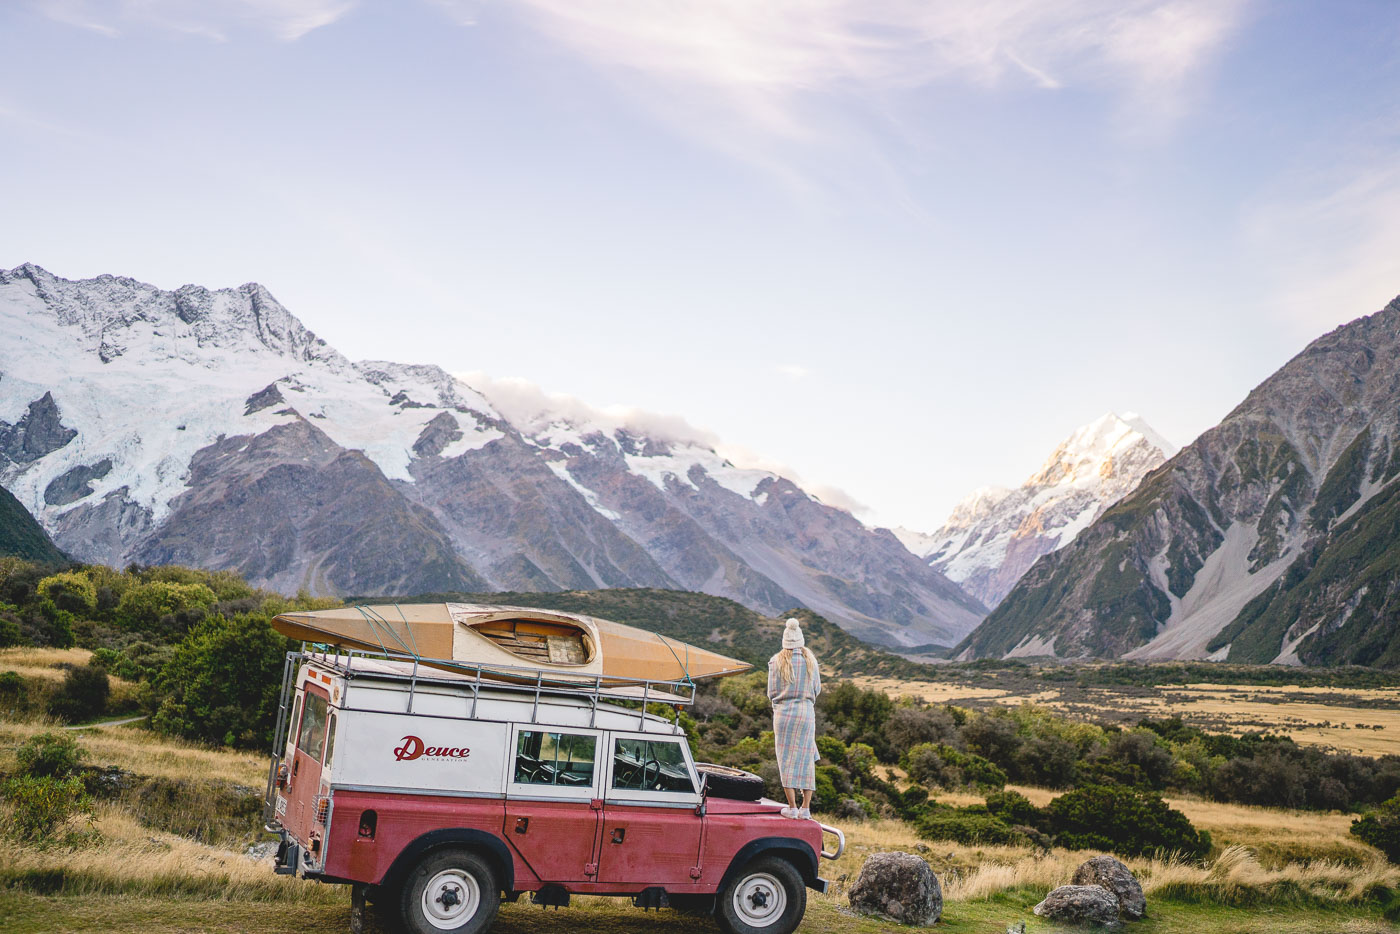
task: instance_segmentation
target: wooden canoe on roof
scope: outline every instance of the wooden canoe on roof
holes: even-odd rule
[[[634,627],[592,617],[540,609],[449,603],[360,606],[280,614],[271,623],[277,631],[294,639],[335,647],[412,656],[437,667],[486,666],[533,669],[569,680],[602,678],[606,684],[698,680],[740,673],[753,667],[747,663]]]

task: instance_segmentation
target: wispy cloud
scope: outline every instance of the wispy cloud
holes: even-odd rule
[[[1394,158],[1395,143],[1400,136],[1400,112],[1381,125],[1368,127],[1369,139],[1350,141],[1327,149],[1326,167],[1283,177],[1271,198],[1255,206],[1247,215],[1244,227],[1246,242],[1279,290],[1272,301],[1307,334],[1377,310],[1400,293],[1400,166]]]
[[[39,12],[55,21],[116,37],[134,30],[149,28],[221,41],[238,29],[251,29],[269,33],[282,40],[293,41],[316,29],[333,23],[354,8],[355,0],[30,0]]]
[[[588,59],[645,80],[632,85],[644,93],[662,91],[655,102],[697,132],[722,133],[738,126],[773,137],[801,140],[829,134],[821,100],[865,93],[886,94],[952,80],[988,88],[1020,80],[1045,90],[1086,85],[1133,99],[1132,113],[1168,122],[1181,115],[1195,75],[1236,29],[1249,0],[979,0],[933,3],[921,0],[679,0],[660,5],[651,0],[522,0],[541,30]]]
[[[810,375],[811,371],[806,367],[796,364],[784,364],[776,367],[775,371],[793,381],[799,381]]]
[[[706,447],[739,468],[766,471],[789,479],[826,504],[846,511],[863,520],[871,513],[870,507],[836,486],[807,483],[793,467],[742,446],[724,442],[714,433],[694,426],[680,416],[657,413],[631,406],[597,407],[568,394],[549,392],[530,380],[516,377],[493,377],[480,370],[452,374],[487,399],[500,415],[525,433],[539,432],[562,421],[577,427],[589,426],[608,432],[619,428],[662,441]]]

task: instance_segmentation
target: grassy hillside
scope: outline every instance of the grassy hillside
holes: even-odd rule
[[[17,556],[29,560],[47,563],[58,563],[66,560],[66,556],[57,548],[47,534],[33,517],[17,499],[4,488],[0,486],[0,556]]]
[[[700,593],[649,588],[630,588],[583,591],[420,594],[401,598],[400,602],[461,602],[533,607],[590,615],[656,632],[669,637],[722,652],[762,668],[780,647],[783,619],[767,618],[729,599]],[[891,677],[928,677],[929,668],[858,640],[833,623],[807,610],[792,610],[790,614],[802,620],[808,646],[818,655],[824,669],[841,676],[876,675]],[[365,598],[375,603],[385,598]]]

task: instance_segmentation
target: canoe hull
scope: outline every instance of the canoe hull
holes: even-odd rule
[[[747,663],[641,629],[587,616],[529,608],[444,603],[365,606],[281,614],[273,620],[274,629],[290,638],[332,647],[412,657],[430,666],[456,670],[464,668],[525,669],[541,672],[547,679],[612,684],[698,680],[740,673],[753,667]],[[497,671],[494,676],[520,680],[520,674]]]

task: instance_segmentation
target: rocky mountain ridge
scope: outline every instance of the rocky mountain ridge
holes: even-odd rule
[[[1066,545],[1104,511],[1136,487],[1149,471],[1159,466],[1177,450],[1134,413],[1109,413],[1073,432],[1021,486],[1014,490],[992,487],[976,490],[955,508],[941,529],[929,536],[901,530],[895,532],[907,546],[988,606],[995,607],[1038,558]]]
[[[76,559],[112,564],[172,562],[237,570],[256,584],[285,592],[352,593],[507,590],[538,591],[628,587],[688,588],[730,598],[768,615],[803,605],[864,638],[893,645],[957,642],[986,613],[980,603],[906,550],[888,531],[868,529],[848,513],[824,504],[786,477],[730,465],[703,438],[561,413],[506,414],[482,393],[437,367],[348,360],[307,329],[258,284],[214,291],[190,285],[171,292],[118,276],[71,282],[28,264],[0,274],[0,328],[15,338],[0,345],[0,481]]]
[[[1400,664],[1400,635],[1394,624],[1400,590],[1400,297],[1378,313],[1351,322],[1319,338],[1256,388],[1225,419],[1152,473],[1065,548],[1039,560],[983,624],[956,649],[960,656],[1057,655],[1062,657],[1207,658],[1236,661]]]

